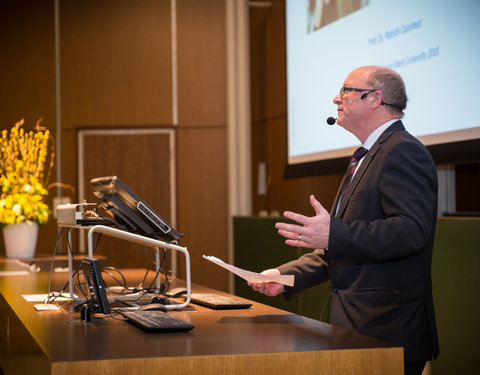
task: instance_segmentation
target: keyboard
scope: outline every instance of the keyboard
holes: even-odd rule
[[[251,303],[238,299],[217,294],[211,293],[191,293],[191,302],[214,309],[220,310],[229,309],[242,309],[251,307],[253,305]]]
[[[155,332],[159,333],[164,332],[185,332],[195,328],[192,324],[177,318],[164,312],[156,310],[138,310],[134,311],[124,311],[120,313],[127,318],[130,323],[148,332]]]

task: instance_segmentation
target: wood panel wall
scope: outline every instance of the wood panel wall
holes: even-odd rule
[[[192,279],[213,287],[217,284],[221,289],[228,290],[228,272],[202,259],[203,254],[218,254],[221,259],[228,260],[228,210],[226,113],[226,71],[225,6],[224,1],[212,0],[177,0],[178,86],[178,130],[177,134],[178,206],[178,215],[182,230],[186,235],[184,243],[190,251],[192,266]]]
[[[20,119],[25,119],[24,130],[31,130],[38,118],[44,118],[42,125],[49,127],[53,131],[52,136],[56,137],[55,128],[56,124],[55,61],[54,22],[54,2],[21,1],[17,2],[1,0],[0,5],[0,129],[9,129]],[[56,234],[56,224],[51,219],[46,227],[39,232],[39,246],[48,247],[52,252]],[[4,253],[3,235],[0,233],[0,253]],[[56,175],[54,170],[51,181],[56,181]],[[47,204],[51,205],[51,199],[47,199]]]
[[[76,195],[64,190],[63,195],[72,195],[72,202],[78,201],[78,133],[80,129],[173,128],[176,134],[176,163],[177,229],[185,234],[185,240],[179,244],[188,246],[192,259],[193,281],[227,291],[227,273],[203,271],[205,267],[201,254],[206,253],[226,259],[228,255],[228,224],[226,144],[226,88],[225,3],[217,0],[176,0],[176,48],[178,92],[178,123],[174,123],[173,89],[171,0],[105,0],[101,1],[87,0],[83,1],[60,1],[60,60],[61,146],[62,182],[76,187]],[[1,129],[7,129],[22,116],[33,125],[37,117],[44,116],[46,125],[56,134],[55,45],[54,1],[23,0],[18,2],[0,0],[0,99]],[[55,220],[51,219],[47,227],[41,230],[37,253],[52,254],[57,231]],[[109,154],[109,146],[93,141],[85,145],[86,152],[101,164],[106,162],[100,156]],[[152,140],[145,145],[144,158],[161,157],[157,152],[160,145]],[[155,185],[158,174],[147,174],[141,188]],[[103,173],[108,171],[108,165],[96,165]],[[133,181],[128,184],[136,191]]]
[[[166,128],[162,133],[157,129],[135,129],[113,132],[109,129],[82,134],[83,142],[82,159],[80,164],[84,169],[83,185],[84,197],[87,202],[97,202],[89,182],[92,178],[113,175],[117,176],[161,216],[168,222],[172,223],[172,213],[170,209],[171,194],[170,161],[173,156],[170,148],[171,138],[175,135]],[[95,254],[101,254],[108,258],[109,265],[119,268],[134,267],[138,268],[147,267],[154,259],[154,252],[151,248],[131,243],[107,236],[102,236]],[[85,152],[87,147],[93,151]]]

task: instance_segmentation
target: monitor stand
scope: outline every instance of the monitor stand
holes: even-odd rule
[[[135,243],[151,247],[155,250],[155,257],[156,271],[158,275],[156,282],[157,290],[161,290],[161,283],[159,270],[160,266],[160,249],[167,249],[177,251],[183,253],[185,257],[186,275],[186,285],[187,293],[185,302],[179,304],[165,305],[166,310],[181,310],[189,305],[191,298],[191,282],[190,257],[186,248],[173,244],[132,233],[122,230],[102,225],[95,225],[91,227],[75,226],[73,228],[82,229],[88,229],[88,254],[89,258],[93,258],[93,234],[96,232]],[[70,297],[75,301],[80,300],[74,296],[73,289],[73,261],[72,254],[68,251],[69,285],[69,291]],[[68,231],[68,240],[71,241],[71,233]],[[69,225],[61,225],[66,226],[72,227]]]

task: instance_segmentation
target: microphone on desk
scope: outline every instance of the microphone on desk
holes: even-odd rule
[[[332,117],[328,117],[326,121],[328,125],[334,125],[336,123],[336,119]]]

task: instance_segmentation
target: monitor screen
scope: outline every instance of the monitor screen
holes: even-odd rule
[[[109,314],[110,310],[104,284],[98,259],[90,258],[84,258],[82,261],[82,267],[83,273],[87,287],[87,292],[86,297],[91,302],[92,312],[95,313]]]
[[[122,229],[149,237],[169,241],[175,241],[184,237],[178,232],[139,197],[116,176],[103,177],[95,178],[90,181],[94,190],[94,194],[99,200],[99,204],[109,216],[111,216],[120,229]]]

